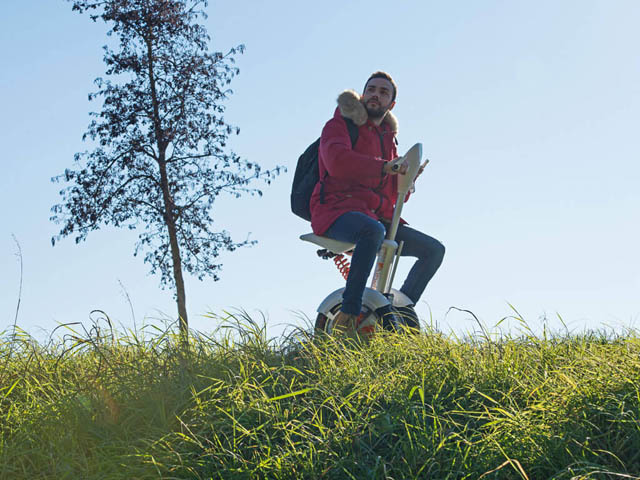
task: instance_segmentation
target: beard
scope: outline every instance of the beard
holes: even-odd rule
[[[384,107],[378,102],[376,107],[372,107],[368,101],[364,105],[369,117],[373,119],[380,119],[384,117],[388,111],[388,107]]]

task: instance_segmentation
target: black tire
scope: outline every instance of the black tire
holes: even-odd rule
[[[412,306],[403,306],[399,307],[394,307],[397,316],[401,318],[401,323],[406,327],[408,332],[414,334],[418,334],[420,331],[420,325],[419,320],[417,314]]]

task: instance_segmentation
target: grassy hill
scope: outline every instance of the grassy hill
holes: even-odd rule
[[[640,338],[633,332],[616,337],[599,333],[538,338],[534,336],[457,339],[431,330],[419,336],[381,335],[366,347],[325,338],[314,342],[301,336],[276,341],[266,339],[265,328],[242,316],[235,328],[231,317],[212,335],[194,332],[187,355],[171,333],[149,328],[136,333],[113,333],[107,323],[44,345],[25,335],[4,334],[0,343],[0,479],[125,479],[168,478],[185,479],[519,479],[603,479],[640,478]]]

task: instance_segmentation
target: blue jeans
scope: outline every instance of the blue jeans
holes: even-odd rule
[[[351,261],[351,266],[343,296],[342,312],[358,315],[361,310],[363,293],[369,276],[376,259],[377,253],[386,235],[386,228],[382,223],[360,212],[347,212],[339,217],[323,235],[338,240],[356,244]],[[398,244],[404,240],[402,256],[416,257],[417,259],[400,290],[416,304],[431,279],[441,265],[445,251],[444,246],[437,240],[405,225],[400,225],[395,239]]]

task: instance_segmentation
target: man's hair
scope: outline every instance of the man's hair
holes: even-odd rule
[[[395,100],[397,93],[397,85],[389,74],[385,72],[381,71],[377,71],[370,75],[365,84],[364,89],[365,90],[370,80],[377,78],[382,78],[388,80],[391,84],[393,88],[392,97],[392,101],[396,101]]]

